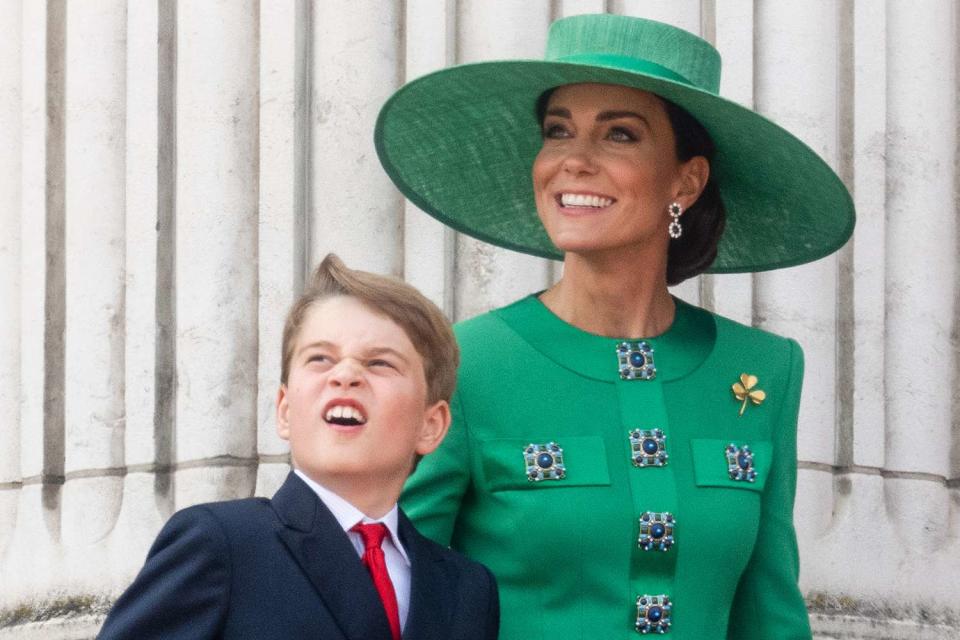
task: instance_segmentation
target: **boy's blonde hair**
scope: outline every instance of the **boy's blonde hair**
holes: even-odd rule
[[[316,269],[304,292],[295,302],[288,313],[283,333],[281,384],[287,384],[295,343],[307,313],[314,305],[328,298],[338,296],[350,296],[389,318],[402,328],[422,358],[427,387],[427,399],[430,404],[443,400],[449,402],[454,390],[459,359],[459,349],[449,323],[441,310],[414,287],[396,278],[348,268],[337,255],[329,253]]]

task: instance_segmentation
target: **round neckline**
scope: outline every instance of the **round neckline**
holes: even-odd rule
[[[581,375],[608,382],[620,381],[616,347],[622,342],[646,342],[652,347],[657,374],[653,381],[641,380],[624,381],[628,384],[644,385],[657,380],[668,381],[683,377],[699,366],[712,351],[716,336],[716,325],[711,314],[674,297],[675,315],[672,323],[662,334],[650,337],[611,337],[590,333],[564,321],[545,305],[536,294],[532,294],[493,312],[532,346],[554,362]]]

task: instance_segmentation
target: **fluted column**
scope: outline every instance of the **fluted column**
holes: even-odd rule
[[[126,10],[122,0],[70,2],[66,26],[66,41],[71,54],[66,57],[65,161],[69,174],[65,189],[66,237],[65,427],[65,482],[63,494],[63,532],[66,545],[87,544],[103,537],[112,527],[120,506],[123,460],[125,320],[124,316],[125,208],[125,52]]]
[[[548,286],[554,277],[554,268],[549,261],[502,249],[460,234],[457,241],[456,283],[454,301],[455,319],[464,319],[509,302]],[[546,30],[551,18],[551,3],[542,0],[519,3],[506,0],[494,0],[487,2],[461,4],[457,25],[457,63],[507,58],[543,58],[546,42]]]
[[[836,4],[825,0],[805,3],[760,3],[757,7],[755,94],[757,109],[805,141],[832,166],[836,167],[838,152],[837,62],[838,30]],[[835,460],[837,305],[837,259],[835,255],[801,267],[758,274],[756,278],[757,322],[762,328],[797,339],[805,351],[806,371],[798,437],[798,455],[802,461],[830,467]],[[799,531],[803,548],[813,548],[813,538],[824,531],[831,521],[833,476],[810,469],[808,465],[801,468],[798,478],[797,512],[809,525]],[[795,64],[801,57],[805,64]]]
[[[960,300],[957,293],[956,138],[957,116],[956,49],[955,22],[945,18],[956,13],[956,5],[946,0],[926,3],[922,12],[906,3],[888,3],[887,28],[889,33],[886,156],[889,179],[886,186],[887,207],[886,316],[884,382],[887,392],[885,469],[901,473],[887,479],[887,503],[891,520],[923,528],[925,535],[916,540],[904,526],[896,527],[909,562],[923,554],[940,554],[946,543],[957,540],[948,530],[951,502],[943,481],[951,474],[951,444],[958,438],[955,419],[958,378],[957,355],[945,346],[955,344]],[[923,117],[917,115],[918,104],[923,104]],[[945,548],[956,552],[956,544]]]
[[[175,2],[127,4],[126,37],[125,152],[124,283],[124,406],[123,459],[125,472],[120,512],[107,544],[111,565],[109,582],[114,593],[119,593],[136,573],[156,533],[173,509],[170,465],[173,460],[173,397],[172,254],[173,250],[172,177],[173,38]]]
[[[401,233],[401,198],[380,166],[374,147],[372,133],[379,108],[401,81],[400,59],[399,4],[370,0],[353,0],[348,11],[332,2],[316,0],[312,3],[311,113],[310,132],[311,145],[309,205],[310,265],[317,264],[329,250],[337,252],[349,266],[382,273],[400,274],[403,265]]]
[[[259,454],[256,493],[267,497],[273,494],[289,470],[288,445],[276,435],[275,405],[281,369],[281,344],[285,312],[301,289],[307,268],[306,259],[306,197],[307,159],[309,150],[308,39],[310,35],[309,4],[304,0],[283,0],[260,4],[260,122],[259,259],[257,445]]]
[[[22,479],[20,471],[20,256],[22,131],[21,126],[21,88],[22,10],[20,0],[0,0],[0,24],[10,25],[6,36],[0,40],[0,140],[5,141],[0,153],[0,257],[0,300],[4,301],[4,311],[0,316],[0,384],[0,557],[2,557],[16,520],[16,506]]]
[[[608,4],[607,0],[561,0],[555,4],[555,18],[560,18],[575,15],[605,12]]]
[[[255,481],[257,378],[257,194],[258,86],[258,4],[253,1],[222,0],[206,2],[180,2],[177,8],[176,233],[175,285],[176,299],[176,506],[252,493]]]
[[[63,199],[64,177],[63,138],[63,56],[65,13],[62,1],[21,3],[22,46],[21,51],[21,194],[19,283],[20,287],[19,350],[20,414],[19,463],[22,480],[13,533],[0,565],[0,602],[12,606],[27,594],[43,593],[48,588],[47,577],[58,567],[56,556],[60,535],[60,494],[63,470],[63,267]]]
[[[754,6],[749,2],[722,2],[716,4],[713,27],[714,43],[722,58],[720,94],[748,108],[753,108],[754,74]],[[701,301],[704,306],[744,324],[751,325],[753,320],[753,274],[703,275],[701,290],[702,294]]]
[[[695,34],[701,34],[701,0],[611,0],[611,13],[641,17],[671,24]]]
[[[409,202],[404,200],[404,266],[403,275],[406,281],[415,286],[442,308],[450,318],[453,314],[456,233]],[[455,55],[456,3],[452,0],[441,2],[420,2],[406,3],[405,27],[408,33],[417,33],[418,37],[406,38],[405,59],[405,80],[407,81],[453,64]]]

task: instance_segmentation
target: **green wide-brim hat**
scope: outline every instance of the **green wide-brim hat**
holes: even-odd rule
[[[531,176],[532,165],[543,141],[534,106],[546,90],[567,84],[602,83],[621,85],[651,92],[684,108],[706,128],[717,147],[711,168],[727,211],[727,222],[711,272],[720,273],[761,271],[801,264],[826,256],[841,247],[852,233],[856,216],[850,194],[836,174],[813,150],[781,127],[748,109],[718,96],[721,57],[709,43],[683,30],[662,23],[636,18],[604,14],[575,16],[554,22],[549,30],[546,59],[485,62],[451,67],[414,80],[399,89],[383,106],[376,125],[375,141],[379,159],[396,186],[417,206],[454,229],[499,246],[556,260],[563,257],[547,236],[536,211]]]

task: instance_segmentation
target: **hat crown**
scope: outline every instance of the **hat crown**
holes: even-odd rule
[[[607,14],[587,14],[561,19],[552,24],[549,32],[545,60],[550,61],[568,61],[633,70],[637,64],[651,64],[664,69],[664,77],[681,81],[716,95],[719,91],[721,60],[718,51],[706,41],[682,29],[659,22],[638,18]],[[649,66],[642,70],[649,73]]]

